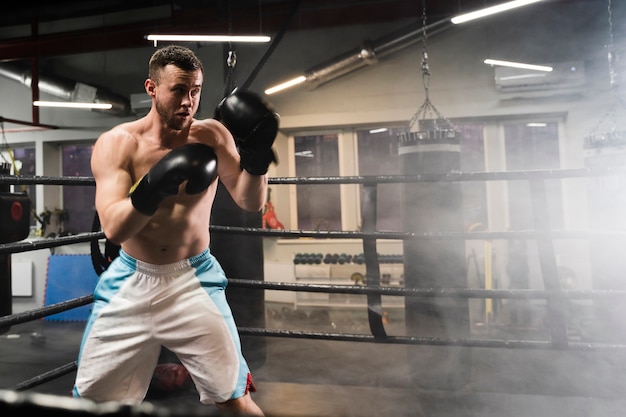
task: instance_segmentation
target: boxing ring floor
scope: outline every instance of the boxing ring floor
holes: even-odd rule
[[[623,417],[626,409],[626,354],[622,350],[605,352],[527,350],[492,348],[472,348],[470,383],[457,390],[426,389],[417,387],[411,382],[406,357],[420,350],[417,346],[323,340],[289,339],[267,337],[265,361],[252,369],[258,391],[252,395],[269,417],[381,416],[408,417],[432,416],[531,417],[543,416],[560,417]],[[54,322],[38,320],[13,326],[8,332],[0,336],[0,385],[8,387],[76,360],[84,322]],[[279,305],[266,304],[267,327],[313,331],[345,331],[353,333],[368,333],[367,318],[360,312],[339,309],[327,311],[329,320],[311,319],[312,315],[283,308]],[[191,385],[178,391],[166,393],[150,390],[146,401],[166,407],[198,405],[197,393]],[[75,372],[27,390],[31,392],[69,396]],[[389,334],[400,334],[405,330],[402,315],[400,311],[390,315],[387,327]],[[212,406],[206,411],[211,415]]]

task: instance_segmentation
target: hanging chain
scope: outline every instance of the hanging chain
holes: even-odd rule
[[[431,74],[428,59],[429,61],[427,42],[427,23],[426,0],[422,0],[422,46],[421,69],[425,98],[424,102],[412,118],[409,124],[411,130],[416,131],[420,129],[419,124],[419,120],[432,120],[434,130],[455,131],[454,125],[439,112],[430,100],[429,96],[430,78]]]
[[[608,13],[609,33],[608,54],[609,71],[610,81],[610,85],[613,87],[617,87],[618,83],[618,75],[614,67],[614,63],[617,58],[615,50],[614,39],[613,31],[614,32],[612,11],[612,4],[611,0],[608,0]]]
[[[585,139],[586,145],[591,146],[605,146],[612,143],[617,144],[622,144],[625,139],[623,132],[617,130],[617,111],[619,107],[626,108],[625,104],[619,96],[619,77],[615,68],[615,64],[618,58],[615,48],[614,37],[613,9],[611,0],[608,0],[608,16],[609,38],[607,46],[608,54],[607,54],[609,70],[609,81],[615,100],[606,113],[592,129],[590,133]],[[607,119],[610,124],[610,130],[606,132],[598,132],[601,126]]]
[[[228,55],[226,58],[227,71],[226,76],[224,93],[223,96],[225,97],[233,91],[235,87],[235,81],[234,77],[237,60],[237,54],[232,42],[229,40],[228,47]],[[231,2],[228,2],[227,9],[228,29],[228,33],[231,37],[233,35],[232,24],[232,7]]]
[[[423,0],[422,17],[422,59],[421,64],[422,76],[424,87],[426,99],[428,101],[429,93],[430,71],[428,63],[427,35],[427,27],[426,2],[427,1]]]
[[[609,32],[608,55],[610,86],[612,87],[615,98],[615,103],[621,105],[622,107],[626,107],[619,94],[620,81],[620,77],[615,67],[617,60],[618,62],[619,57],[616,51],[614,40],[614,31],[613,14],[612,1],[608,0],[608,12]],[[617,116],[614,111],[613,118],[614,130],[615,127]]]

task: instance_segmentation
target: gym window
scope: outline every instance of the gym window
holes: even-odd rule
[[[402,172],[402,162],[398,152],[398,134],[407,131],[406,127],[389,125],[372,128],[356,128],[334,133],[299,135],[293,136],[295,153],[295,173],[297,177],[360,176],[381,176],[411,174]],[[360,200],[361,185],[334,185],[300,184],[296,186],[297,216],[298,224],[291,227],[306,230],[359,230],[361,225]],[[382,183],[377,186],[377,230],[403,231],[403,183]],[[483,124],[468,124],[457,126],[462,131],[461,150],[461,171],[481,171],[485,169],[483,134]],[[486,188],[484,183],[466,182],[463,186],[463,213],[466,224],[487,223]]]
[[[506,167],[508,171],[544,169],[559,169],[561,165],[559,147],[558,124],[553,122],[536,124],[530,123],[508,123],[503,125],[506,155]],[[508,187],[509,215],[510,229],[515,230],[529,230],[535,227],[533,218],[532,201],[528,181],[509,181]],[[551,227],[558,229],[563,228],[563,214],[561,194],[561,179],[545,180],[546,191]]]
[[[95,187],[85,186],[69,186],[63,186],[63,207],[65,214],[63,228],[63,234],[71,234],[87,232],[91,231],[93,221],[95,213]],[[92,175],[90,164],[93,144],[74,144],[70,145],[62,145],[61,149],[62,157],[62,175],[65,177],[91,177]]]
[[[308,230],[341,230],[341,214],[340,185],[298,184],[296,188],[297,198],[298,228]],[[321,134],[308,136],[298,136],[294,137],[296,177],[302,177],[338,176],[340,171],[338,143],[338,134]]]

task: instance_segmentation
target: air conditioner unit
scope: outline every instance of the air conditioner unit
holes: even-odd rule
[[[585,78],[584,63],[581,61],[574,61],[554,64],[542,64],[553,67],[553,70],[549,72],[524,69],[500,66],[495,66],[495,85],[498,90],[504,92],[535,91],[539,91],[576,88],[585,85]]]

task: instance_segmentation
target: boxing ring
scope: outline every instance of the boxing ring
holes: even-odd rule
[[[313,230],[281,230],[213,225],[209,228],[213,235],[225,234],[279,238],[354,239],[362,241],[366,278],[363,285],[345,285],[300,283],[231,278],[227,287],[256,291],[268,290],[313,293],[346,294],[365,296],[369,334],[359,334],[247,327],[239,327],[240,335],[258,338],[305,339],[378,344],[428,346],[435,348],[491,348],[509,350],[536,350],[626,353],[626,344],[592,340],[572,340],[568,337],[566,302],[573,300],[584,300],[603,305],[624,303],[626,289],[563,289],[559,283],[553,240],[582,239],[606,239],[625,237],[624,232],[607,230],[585,231],[553,230],[548,219],[545,181],[552,180],[626,175],[626,169],[616,168],[598,169],[570,169],[509,172],[481,172],[384,176],[324,177],[277,177],[269,179],[269,185],[330,184],[353,184],[362,186],[361,201],[363,228],[359,231]],[[397,232],[377,231],[376,223],[377,187],[381,184],[462,183],[469,181],[525,181],[530,187],[535,226],[534,230],[518,231],[420,232]],[[381,239],[408,242],[452,242],[457,241],[536,240],[544,289],[452,288],[416,288],[387,286],[382,283],[377,241]],[[382,296],[400,297],[409,300],[416,299],[426,302],[442,300],[515,300],[520,301],[541,300],[545,303],[548,338],[541,340],[526,340],[515,338],[485,338],[463,333],[451,336],[428,336],[390,335],[386,328],[381,300]],[[202,415],[200,410],[161,409],[148,403],[134,406],[115,404],[94,404],[88,401],[27,392],[32,388],[76,371],[76,362],[71,362],[30,379],[0,389],[0,408],[5,416],[9,412],[46,411],[55,415],[114,415],[185,416]],[[23,241],[0,244],[0,255],[54,248],[77,243],[101,242],[106,236],[97,231],[34,241]],[[93,303],[93,295],[85,295],[38,309],[0,317],[0,330]],[[95,186],[93,177],[57,177],[0,175],[0,185],[32,185]]]

